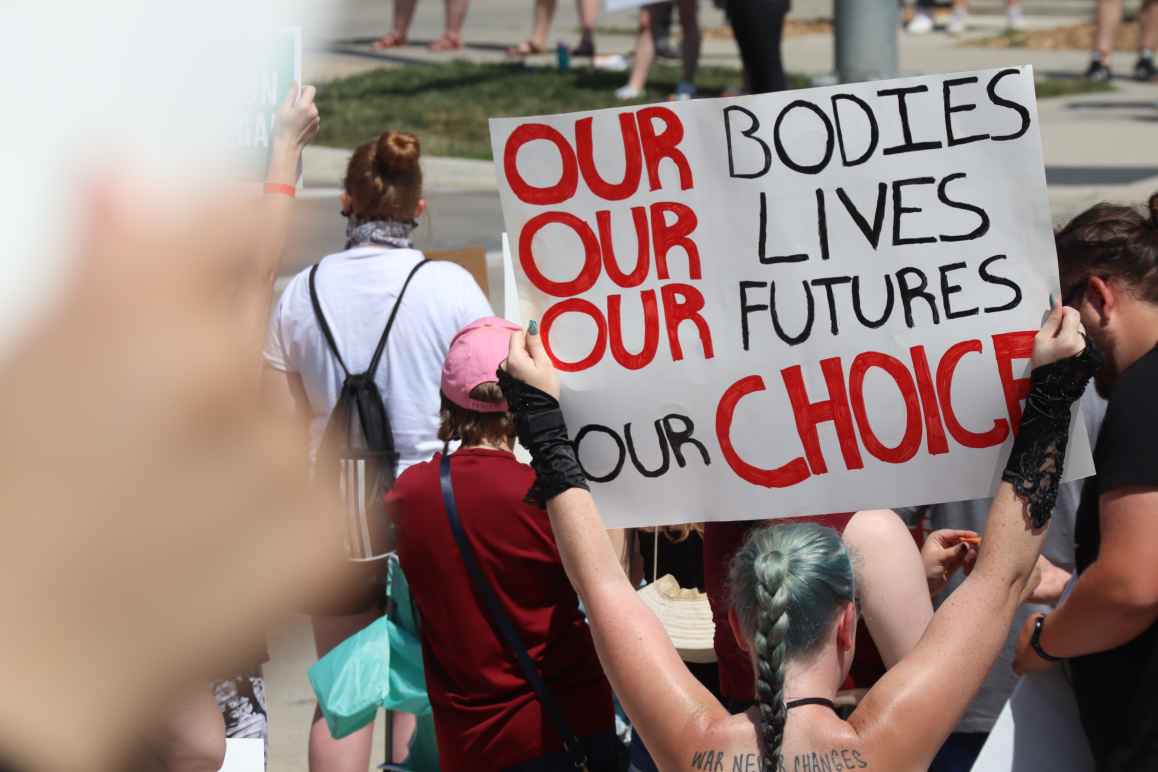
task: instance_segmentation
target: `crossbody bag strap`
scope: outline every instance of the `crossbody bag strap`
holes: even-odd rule
[[[365,374],[369,378],[373,378],[384,350],[388,338],[406,291],[417,272],[429,262],[426,258],[422,258],[410,271],[403,285],[395,302],[382,335]]]
[[[463,562],[479,595],[482,599],[490,621],[504,640],[508,648],[514,653],[522,674],[536,694],[548,717],[563,740],[564,748],[576,769],[585,768],[587,761],[582,745],[549,691],[539,670],[530,657],[510,618],[503,608],[493,588],[483,573],[474,551],[466,537],[456,504],[451,481],[450,455],[444,451],[440,466],[440,480],[441,492],[452,532],[459,548]]]
[[[334,355],[344,374],[348,377],[350,373],[338,349],[330,327],[322,310],[316,288],[316,275],[321,262],[312,265],[309,276],[309,288],[310,298],[316,320],[330,349]]]

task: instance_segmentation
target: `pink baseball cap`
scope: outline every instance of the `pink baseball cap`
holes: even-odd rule
[[[471,391],[480,384],[497,381],[496,371],[508,352],[511,333],[520,330],[518,326],[498,317],[485,317],[469,324],[457,333],[450,345],[442,371],[441,392],[452,402],[461,407],[479,412],[504,412],[508,410],[507,402],[494,403],[475,400],[469,396]]]

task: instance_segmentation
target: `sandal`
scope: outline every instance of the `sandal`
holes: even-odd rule
[[[407,40],[406,36],[395,32],[390,32],[375,41],[372,46],[374,50],[381,50],[403,46],[407,44]]]
[[[456,34],[447,32],[436,40],[430,43],[429,48],[431,51],[440,52],[458,50],[462,48],[462,42],[460,36]]]
[[[538,44],[533,41],[528,39],[516,46],[511,47],[507,49],[507,56],[520,58],[544,53],[546,49],[544,46]]]

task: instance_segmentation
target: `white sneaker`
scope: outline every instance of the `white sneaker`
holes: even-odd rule
[[[636,99],[643,95],[643,91],[630,85],[624,85],[614,92],[616,98],[622,101],[628,101]]]
[[[926,34],[932,31],[934,26],[933,22],[929,15],[921,11],[916,11],[906,27],[906,32],[910,34],[917,35]]]
[[[1026,22],[1023,10],[1017,5],[1009,6],[1007,18],[1007,30],[1017,32],[1026,30]]]
[[[626,72],[630,66],[626,57],[621,54],[611,54],[609,55],[599,55],[595,56],[592,63],[594,68],[598,70],[613,72]]]
[[[954,11],[951,16],[946,28],[948,34],[955,36],[963,34],[966,29],[967,14],[962,11]]]

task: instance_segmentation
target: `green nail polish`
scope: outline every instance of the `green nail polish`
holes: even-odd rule
[[[536,320],[531,320],[528,324],[527,329],[527,333],[530,335],[538,335],[538,324]]]

